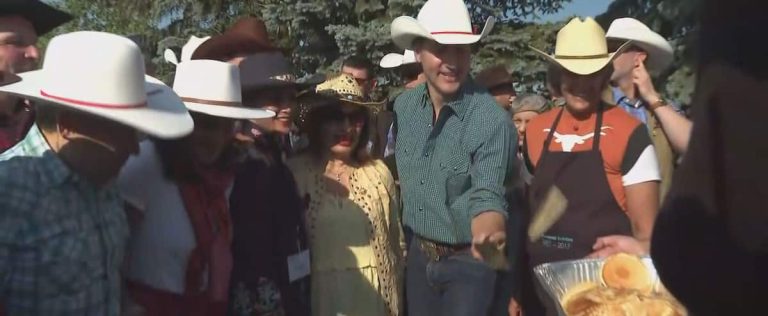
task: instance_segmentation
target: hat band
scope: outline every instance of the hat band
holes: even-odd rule
[[[240,102],[222,101],[202,99],[186,97],[181,97],[181,100],[185,102],[195,103],[202,104],[218,106],[241,107],[243,107],[242,103]]]
[[[606,58],[611,56],[607,53],[603,54],[591,55],[578,56],[568,55],[555,55],[554,57],[557,59],[589,59]]]
[[[472,32],[458,31],[440,31],[436,32],[431,32],[432,35],[477,35]]]
[[[53,95],[48,93],[43,90],[40,90],[40,94],[45,97],[58,101],[70,103],[75,105],[91,107],[99,108],[116,109],[129,109],[146,107],[147,105],[146,101],[138,104],[112,104],[93,102],[74,99]]]

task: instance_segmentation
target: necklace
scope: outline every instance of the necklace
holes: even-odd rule
[[[327,168],[330,170],[326,170],[326,174],[329,174],[336,177],[334,179],[338,182],[342,183],[342,177],[347,171],[348,166],[346,165],[342,165],[344,166],[341,166],[339,171],[337,172],[331,172],[330,168]]]

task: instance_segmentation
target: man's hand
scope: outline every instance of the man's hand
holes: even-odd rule
[[[618,253],[626,253],[634,255],[646,255],[649,253],[650,243],[641,241],[629,236],[614,235],[598,238],[593,247],[594,252],[587,257],[590,258],[603,258]]]
[[[499,213],[491,211],[487,211],[478,215],[472,220],[471,229],[473,238],[472,245],[472,253],[475,258],[482,261],[486,261],[491,258],[484,258],[482,250],[492,248],[499,249],[503,249],[506,241],[505,218]],[[500,254],[503,256],[503,250]]]
[[[651,77],[643,63],[639,63],[633,70],[633,82],[636,86],[641,97],[645,102],[649,104],[658,101],[660,97],[659,93],[655,89]]]

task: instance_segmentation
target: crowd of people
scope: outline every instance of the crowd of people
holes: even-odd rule
[[[503,64],[471,74],[472,47],[493,31],[494,18],[490,18],[477,34],[462,0],[427,0],[416,18],[402,15],[391,22],[391,39],[403,53],[388,54],[377,64],[400,75],[403,92],[387,101],[372,100],[378,70],[370,60],[356,55],[344,61],[338,72],[297,78],[287,57],[271,43],[265,23],[255,17],[242,17],[223,33],[190,38],[178,57],[170,50],[164,57],[177,67],[170,86],[146,73],[144,56],[135,42],[117,34],[82,30],[53,37],[42,57],[36,40],[73,17],[38,0],[0,1],[0,309],[0,315],[248,315],[557,315],[556,305],[533,275],[533,268],[542,263],[609,256],[620,252],[653,257],[664,283],[694,315],[722,315],[726,311],[751,311],[765,291],[765,216],[756,201],[767,188],[759,183],[767,144],[728,143],[720,133],[737,138],[760,133],[743,112],[724,115],[722,99],[750,103],[743,95],[765,93],[764,71],[748,74],[718,61],[715,48],[704,58],[698,99],[703,109],[696,129],[674,100],[663,98],[652,79],[671,65],[675,54],[668,41],[635,18],[616,18],[606,32],[593,18],[574,18],[558,32],[554,52],[530,48],[548,63],[547,96],[517,93],[514,77]],[[714,254],[726,254],[734,261],[714,260],[734,270],[731,278],[692,264]],[[722,36],[703,43],[711,48],[740,39]],[[721,25],[705,14],[702,29],[714,32]],[[722,50],[726,60],[739,60],[738,53]],[[712,147],[727,146],[735,155],[724,155]],[[707,284],[728,286],[734,295]],[[733,22],[739,13],[725,12]]]

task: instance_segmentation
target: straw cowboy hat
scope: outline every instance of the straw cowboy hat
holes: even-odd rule
[[[362,88],[351,75],[342,73],[330,76],[328,80],[318,85],[313,94],[307,91],[298,95],[297,111],[294,111],[294,121],[300,130],[304,129],[311,112],[318,108],[334,104],[338,104],[333,99],[349,104],[364,107],[372,117],[378,114],[382,109],[386,102],[366,102]]]
[[[57,27],[72,20],[72,16],[66,13],[37,0],[2,0],[0,3],[0,16],[10,16],[17,15],[21,16],[30,22],[33,26],[38,36],[42,36]]]
[[[495,21],[493,17],[488,18],[481,33],[475,35],[468,10],[463,0],[428,0],[421,9],[416,19],[406,16],[397,17],[391,24],[391,36],[395,44],[402,49],[413,49],[413,43],[416,38],[426,38],[445,45],[460,44],[474,44],[490,33]]]
[[[210,36],[202,37],[198,37],[193,35],[181,49],[181,55],[179,60],[173,50],[169,49],[165,49],[164,53],[164,57],[165,61],[175,65],[177,65],[181,62],[183,62],[191,60],[193,54],[197,48],[210,38]]]
[[[351,75],[342,73],[331,77],[327,80],[316,87],[316,93],[324,95],[333,96],[347,103],[369,107],[374,113],[374,114],[378,112],[384,104],[384,102],[366,102],[363,89]]]
[[[263,21],[255,17],[248,16],[239,19],[231,27],[221,34],[212,37],[204,42],[196,49],[192,55],[192,59],[211,59],[210,56],[229,56],[238,54],[244,51],[252,51],[257,50],[262,51],[278,51],[270,41],[266,26]]]
[[[381,60],[379,64],[382,68],[396,68],[404,65],[417,63],[414,52],[406,49],[403,54],[391,53],[384,56]]]
[[[27,98],[90,114],[123,124],[155,137],[169,139],[183,137],[193,130],[193,121],[182,101],[170,88],[157,79],[144,75],[144,62],[142,54],[138,46],[127,38],[109,33],[86,31],[65,34],[54,37],[48,45],[42,69],[19,74],[17,82],[0,86],[0,91]]]
[[[664,70],[673,62],[674,56],[673,48],[667,40],[659,34],[653,31],[647,26],[638,20],[631,18],[621,18],[613,21],[610,26],[606,34],[607,39],[612,39],[632,41],[634,45],[639,47],[649,54],[645,64],[648,70],[654,73],[658,73]]]
[[[228,63],[210,60],[190,60],[181,63],[177,66],[173,89],[182,99],[188,110],[212,116],[236,119],[257,119],[274,117],[274,112],[259,109],[247,108],[242,104],[240,74],[236,65]]]
[[[603,69],[609,64],[622,52],[629,46],[630,42],[625,43],[615,52],[608,52],[607,44],[604,31],[596,21],[590,17],[583,20],[579,18],[574,18],[558,32],[555,50],[554,54],[552,55],[533,47],[529,47],[552,63],[556,64],[573,73],[581,75],[587,75],[595,73]]]

